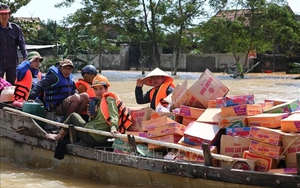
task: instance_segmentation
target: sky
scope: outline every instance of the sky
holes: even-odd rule
[[[46,22],[48,19],[55,20],[58,22],[68,15],[69,14],[73,13],[79,8],[81,8],[81,3],[80,5],[81,0],[75,0],[75,1],[70,8],[55,8],[54,5],[61,2],[63,0],[31,0],[29,4],[28,5],[21,8],[12,16],[17,17],[39,17],[41,20]],[[286,1],[290,4],[289,5],[294,12],[300,14],[300,1],[298,0],[288,0]]]

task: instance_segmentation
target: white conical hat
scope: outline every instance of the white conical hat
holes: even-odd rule
[[[143,82],[144,84],[149,86],[153,86],[152,82],[151,77],[156,76],[164,76],[165,78],[165,82],[173,82],[173,78],[169,75],[160,69],[158,68],[156,68],[148,74],[143,80]]]

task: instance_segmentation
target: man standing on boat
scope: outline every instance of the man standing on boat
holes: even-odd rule
[[[71,113],[75,112],[80,113],[85,110],[89,101],[89,95],[86,93],[77,94],[74,81],[73,82],[73,77],[72,72],[74,68],[72,61],[68,59],[63,60],[58,62],[56,66],[51,66],[43,79],[35,85],[35,86],[31,91],[28,100],[35,100],[40,94],[45,93],[44,101],[46,109],[50,111],[54,111],[56,115],[61,116],[68,117]]]
[[[173,92],[175,86],[173,83],[173,78],[159,68],[156,68],[151,72],[144,78],[138,78],[136,84],[135,92],[136,102],[139,104],[145,104],[150,102],[150,107],[155,110],[159,103],[165,107],[168,106],[168,103],[164,101],[164,97],[165,99],[169,94]],[[142,88],[144,84],[150,86],[154,87],[153,88],[149,90],[144,94]]]
[[[23,35],[22,30],[17,24],[9,22],[10,14],[11,13],[9,8],[8,5],[7,5],[0,3],[0,77],[4,78],[4,73],[6,73],[6,80],[13,85],[14,85],[16,76],[16,67],[19,63],[18,54],[18,47],[19,47],[24,60],[26,60],[27,54],[27,52],[25,46],[25,40]]]

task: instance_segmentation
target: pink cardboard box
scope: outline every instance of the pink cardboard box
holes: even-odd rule
[[[218,125],[209,124],[205,123],[197,122],[191,122],[186,128],[186,129],[184,132],[184,142],[185,142],[192,145],[201,145],[204,143],[212,144],[216,138],[218,134],[220,129]]]

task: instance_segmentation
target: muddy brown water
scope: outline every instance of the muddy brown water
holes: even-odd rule
[[[255,102],[261,102],[265,99],[300,99],[300,80],[292,78],[300,76],[299,74],[287,75],[283,73],[275,73],[267,74],[263,73],[257,74],[252,73],[246,75],[244,79],[235,79],[221,73],[214,73],[224,84],[230,88],[229,94],[233,95],[246,94],[254,94]],[[65,174],[58,173],[53,169],[29,169],[2,158],[0,166],[1,173],[0,178],[0,188],[16,188],[20,187],[25,188],[40,188],[48,187],[47,188],[69,187],[73,188],[88,187],[101,187],[105,188],[112,187],[122,188],[124,186],[106,185],[89,180],[84,180],[71,177]],[[119,95],[127,106],[138,106],[135,101],[134,91],[136,79],[143,76],[141,72],[121,71],[104,71],[101,73],[110,79],[111,86],[109,89]],[[183,73],[179,72],[175,78],[175,84],[182,83],[186,78],[188,81],[189,86],[203,73]],[[77,80],[80,76],[80,74],[75,74],[74,78]],[[145,87],[144,91],[151,88]]]

